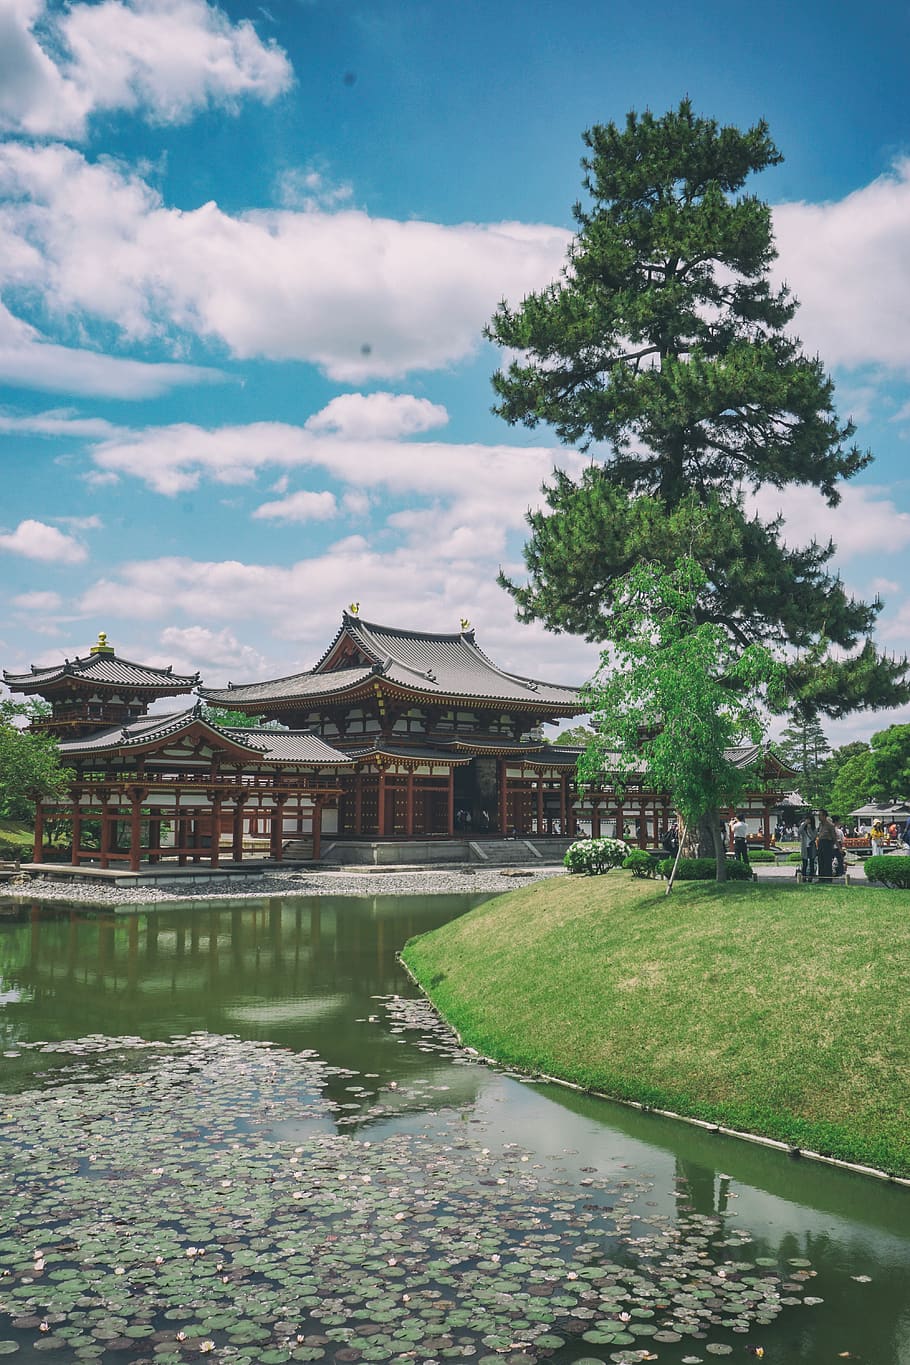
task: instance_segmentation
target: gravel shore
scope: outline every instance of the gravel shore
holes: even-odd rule
[[[272,896],[357,896],[503,893],[532,880],[563,875],[565,870],[557,864],[524,869],[504,868],[465,868],[410,870],[277,871],[241,881],[230,879],[190,888],[165,885],[161,887],[130,887],[109,883],[69,882],[40,877],[15,884],[0,884],[0,906],[6,896],[28,901],[77,903],[101,906],[147,905],[165,902],[209,902],[213,900],[242,900]]]

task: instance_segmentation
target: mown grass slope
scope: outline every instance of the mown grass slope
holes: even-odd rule
[[[13,859],[18,857],[23,860],[30,860],[33,851],[34,837],[32,826],[21,822],[4,819],[0,819],[0,859]]]
[[[624,872],[599,877],[546,880],[494,900],[407,945],[402,957],[440,1010],[472,1047],[512,1065],[555,1075],[610,1094],[778,1138],[796,1145],[910,1176],[910,893],[871,889],[763,884],[680,884],[668,898],[661,884],[631,881]]]

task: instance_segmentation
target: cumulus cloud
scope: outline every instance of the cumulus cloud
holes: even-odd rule
[[[84,594],[80,605],[86,613],[146,620],[173,620],[176,612],[193,621],[231,622],[224,628],[243,634],[238,622],[270,630],[273,650],[266,668],[219,663],[213,656],[193,655],[208,685],[273,676],[313,665],[339,624],[342,607],[358,599],[364,619],[434,631],[457,631],[461,617],[470,617],[482,647],[503,667],[547,680],[577,683],[591,676],[597,657],[591,646],[569,636],[556,640],[539,626],[520,626],[514,619],[511,603],[486,570],[479,573],[477,563],[452,563],[441,557],[430,559],[410,546],[383,554],[358,535],[338,542],[323,553],[290,565],[197,560],[175,557],[124,563],[114,575],[95,582]]]
[[[381,440],[349,440],[335,436],[320,436],[304,428],[275,422],[207,429],[188,424],[146,429],[102,441],[93,446],[90,457],[101,474],[136,477],[158,493],[173,495],[194,489],[205,478],[230,486],[251,483],[262,469],[319,468],[357,491],[378,488],[420,496],[486,498],[495,517],[519,525],[529,505],[538,501],[539,486],[556,465],[578,472],[587,460],[562,448]]]
[[[28,286],[61,321],[75,316],[115,325],[128,339],[142,340],[179,330],[218,342],[238,358],[298,359],[319,365],[332,379],[353,383],[445,366],[474,352],[480,332],[502,295],[517,298],[557,276],[570,235],[559,228],[515,223],[441,225],[428,222],[375,219],[360,211],[325,212],[257,211],[231,216],[212,202],[192,211],[174,211],[141,177],[109,162],[93,165],[71,148],[10,143],[0,148],[0,193],[6,200],[0,213],[0,285]]]
[[[207,668],[237,668],[254,674],[265,667],[267,661],[256,649],[241,642],[228,627],[217,631],[205,626],[192,625],[185,627],[169,626],[160,633],[159,642],[163,649],[169,653],[169,658],[178,673],[192,673]]]
[[[304,522],[314,520],[329,520],[337,515],[337,503],[333,493],[325,491],[321,492],[299,491],[279,501],[268,502],[259,506],[253,513],[254,518],[277,520],[287,522]]]
[[[142,113],[154,123],[183,123],[207,105],[231,106],[245,96],[271,101],[290,87],[293,77],[287,55],[273,42],[263,43],[248,19],[232,24],[222,10],[201,0],[103,0],[99,3],[75,3],[58,13],[43,0],[2,0],[0,7],[0,128],[31,135],[83,139],[89,117],[98,110],[124,110]]]
[[[87,557],[87,551],[81,543],[54,527],[33,519],[27,519],[20,522],[13,532],[0,533],[0,550],[16,554],[39,561],[72,564],[83,562]]]
[[[448,421],[448,413],[444,407],[413,395],[379,392],[371,394],[347,393],[334,399],[322,410],[307,420],[305,429],[318,433],[332,433],[352,439],[392,439],[412,435],[446,425]]]
[[[784,540],[794,546],[802,546],[814,539],[822,543],[833,540],[837,548],[837,562],[842,563],[861,555],[876,554],[883,556],[899,552],[910,545],[910,513],[899,511],[885,488],[869,485],[842,485],[841,502],[837,508],[829,508],[814,488],[790,487],[784,492],[771,488],[762,489],[748,500],[766,521],[782,513],[784,517]]]
[[[224,381],[229,377],[218,369],[177,363],[150,363],[52,343],[46,340],[36,329],[15,316],[0,302],[0,382],[32,389],[100,397],[139,399],[157,397],[177,387]],[[11,257],[4,254],[0,269],[0,287],[13,271]],[[60,434],[47,428],[42,434]],[[0,227],[0,252],[4,244]]]
[[[17,595],[12,598],[12,605],[17,609],[28,612],[46,613],[58,612],[62,607],[63,603],[59,594],[51,591],[34,591]]]
[[[826,364],[847,367],[878,365],[905,373],[910,369],[910,158],[898,159],[891,172],[837,201],[818,204],[802,202],[781,205],[774,208],[774,229],[780,255],[778,272],[796,292],[801,304],[794,325],[809,349],[818,351]]]

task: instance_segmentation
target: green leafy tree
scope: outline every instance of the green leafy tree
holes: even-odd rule
[[[514,307],[502,302],[485,335],[518,356],[493,378],[498,413],[511,424],[550,424],[561,439],[597,457],[578,481],[559,471],[545,488],[547,507],[530,515],[526,584],[500,579],[515,598],[519,618],[602,641],[609,639],[618,583],[643,559],[670,567],[682,555],[692,555],[706,573],[696,609],[696,621],[717,625],[741,651],[758,644],[783,651],[787,661],[783,707],[797,700],[803,717],[894,705],[910,696],[906,660],[879,655],[870,636],[880,605],[851,597],[829,565],[835,546],[816,542],[797,550],[783,543],[780,518],[763,521],[747,509],[746,494],[764,488],[812,487],[830,507],[840,502],[840,483],[864,469],[872,457],[852,444],[853,425],[837,420],[831,384],[818,358],[805,356],[790,328],[797,304],[786,288],[774,289],[769,276],[775,256],[769,205],[742,191],[747,179],[782,160],[763,121],[744,132],[696,116],[688,100],[664,116],[630,113],[624,127],[597,125],[585,134],[584,183],[590,202],[574,206],[577,229],[561,279]]]
[[[607,770],[620,792],[632,778],[646,772],[649,786],[668,793],[689,830],[700,825],[701,842],[710,842],[715,858],[717,881],[726,880],[726,847],[716,809],[737,798],[747,775],[730,762],[725,751],[747,734],[754,743],[761,738],[761,702],[776,695],[781,669],[762,645],[737,648],[721,625],[700,619],[699,607],[706,576],[691,558],[683,558],[667,573],[659,564],[640,564],[614,586],[610,649],[604,651],[599,669],[587,691],[597,736],[579,762],[580,777],[598,787]]]
[[[578,725],[569,728],[559,734],[555,741],[556,746],[571,747],[585,747],[595,738],[595,732],[588,726]]]
[[[262,725],[263,718],[227,708],[204,706],[203,711],[204,719],[210,723],[225,728],[256,728]]]
[[[63,794],[74,775],[71,770],[61,767],[56,742],[50,737],[19,728],[15,722],[31,714],[28,703],[18,703],[6,698],[0,698],[0,817],[16,820],[29,820],[33,818],[36,801],[49,799]]]
[[[864,744],[861,749],[848,757],[839,766],[826,799],[830,809],[842,819],[855,810],[874,800],[877,786],[874,772],[872,751]]]
[[[885,799],[899,801],[910,797],[910,724],[897,724],[873,735],[871,739],[872,769],[876,787]]]
[[[818,718],[808,718],[795,714],[775,746],[778,751],[800,774],[800,793],[806,803],[811,806],[824,803],[827,798],[825,790],[826,764],[832,750]]]

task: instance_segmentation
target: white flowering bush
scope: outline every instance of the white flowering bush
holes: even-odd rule
[[[621,839],[603,837],[577,841],[570,846],[564,857],[564,865],[571,874],[598,875],[620,866],[629,851],[629,846]]]

